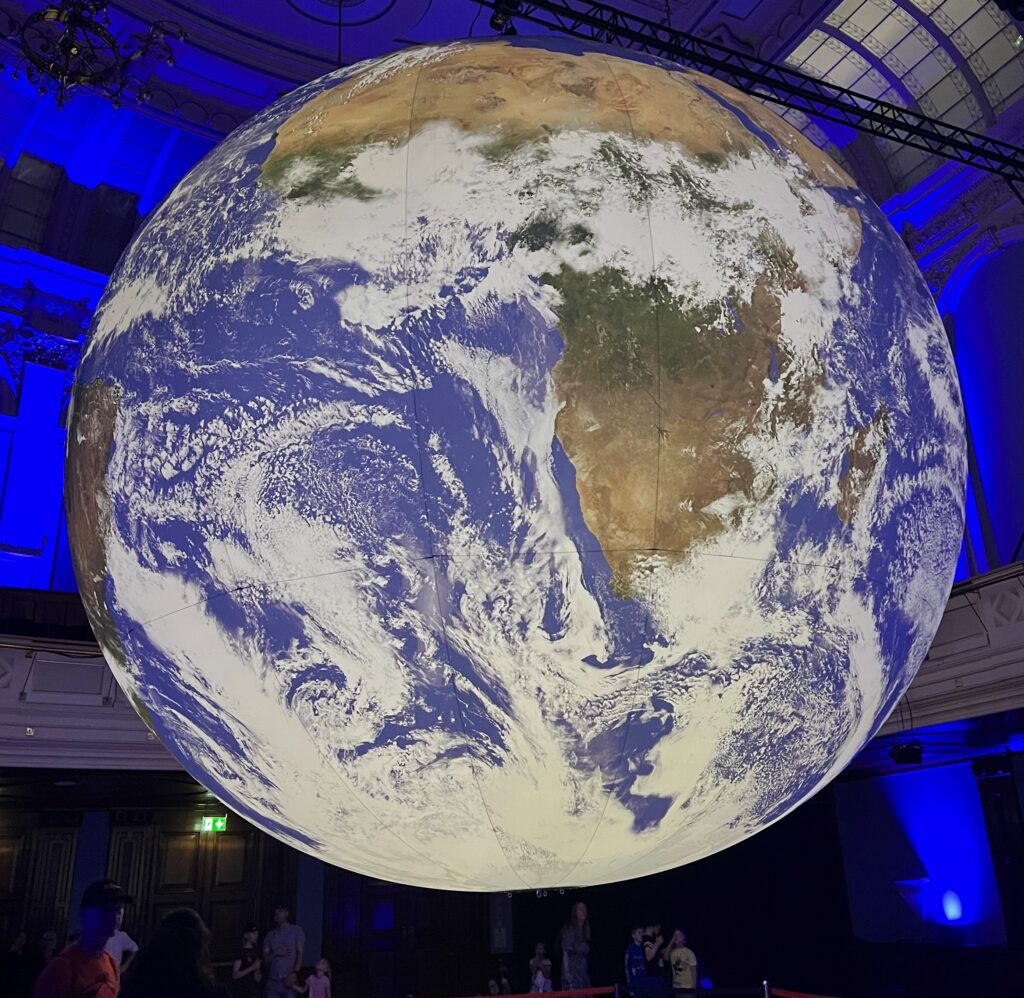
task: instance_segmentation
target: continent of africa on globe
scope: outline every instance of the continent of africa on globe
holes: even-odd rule
[[[294,91],[243,126],[201,161],[149,218],[112,277],[80,364],[69,440],[68,507],[80,588],[100,646],[132,702],[185,768],[240,815],[293,846],[358,872],[411,884],[478,890],[602,883],[657,872],[715,852],[771,824],[836,775],[874,732],[910,683],[944,611],[962,531],[965,467],[962,409],[948,345],[925,282],[882,213],[831,160],[760,103],[710,78],[634,54],[578,43],[516,39],[419,48],[340,71]]]

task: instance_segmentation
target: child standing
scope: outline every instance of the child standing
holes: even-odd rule
[[[531,983],[534,980],[540,968],[541,962],[547,958],[545,942],[539,941],[535,945],[535,951],[529,962],[529,971]]]
[[[537,970],[532,980],[530,993],[535,994],[549,993],[553,991],[553,986],[551,978],[552,965],[550,960],[545,957],[540,959],[537,965]]]
[[[292,989],[298,993],[308,993],[309,998],[331,998],[331,970],[329,962],[325,959],[320,959],[315,966],[315,974],[308,977],[303,985],[292,984]]]

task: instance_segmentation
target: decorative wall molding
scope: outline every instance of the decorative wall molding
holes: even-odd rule
[[[176,762],[138,716],[94,646],[81,642],[49,642],[11,637],[0,637],[0,744],[0,756],[6,766],[42,768],[134,769],[155,770],[180,768]]]
[[[808,32],[834,3],[824,0],[799,0],[799,2],[787,6],[771,30],[762,32],[757,48],[757,53],[760,58],[771,60],[778,60],[793,46],[797,39]]]
[[[981,258],[1018,238],[1009,234],[1024,224],[1024,204],[1005,180],[977,169],[944,161],[939,167],[909,190],[892,196],[881,206],[917,260],[940,306],[944,297],[952,291],[965,261]],[[1020,147],[1024,145],[1024,99],[1005,111],[987,133],[991,137]]]
[[[940,302],[951,288],[950,284],[964,260],[998,250],[1007,241],[1004,234],[1024,224],[1024,205],[1003,179],[968,168],[945,164],[908,192],[891,197],[883,206],[889,218],[918,262],[933,294]]]
[[[955,587],[928,655],[905,698],[911,710],[902,712],[897,708],[879,731],[880,736],[898,734],[903,730],[912,711],[914,728],[975,717],[1024,707],[1024,563],[1018,563]]]

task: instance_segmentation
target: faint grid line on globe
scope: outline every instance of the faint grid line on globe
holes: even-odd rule
[[[838,773],[892,710],[927,651],[945,604],[963,529],[965,465],[961,402],[945,334],[917,267],[879,210],[829,158],[761,104],[713,79],[632,53],[571,41],[505,39],[411,49],[331,74],[286,96],[224,140],[154,210],[111,278],[78,371],[68,455],[68,521],[80,587],[98,642],[136,708],[185,768],[240,815],[295,847],[370,876],[425,886],[485,891],[609,882],[659,872],[725,848],[776,821]]]

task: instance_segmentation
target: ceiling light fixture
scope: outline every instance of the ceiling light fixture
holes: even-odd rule
[[[895,741],[890,748],[889,755],[893,762],[900,765],[916,765],[921,763],[923,755],[921,743],[913,739],[913,741]]]
[[[149,93],[140,71],[148,73],[156,61],[173,64],[173,56],[168,39],[182,40],[185,36],[182,28],[173,22],[155,21],[145,33],[133,35],[129,44],[119,43],[110,30],[106,0],[59,0],[19,20],[8,12],[0,12],[0,34],[18,46],[10,67],[13,77],[22,74],[43,93],[53,91],[58,109],[65,106],[78,88],[86,88],[107,97],[117,107],[123,102],[142,103],[149,99]]]

